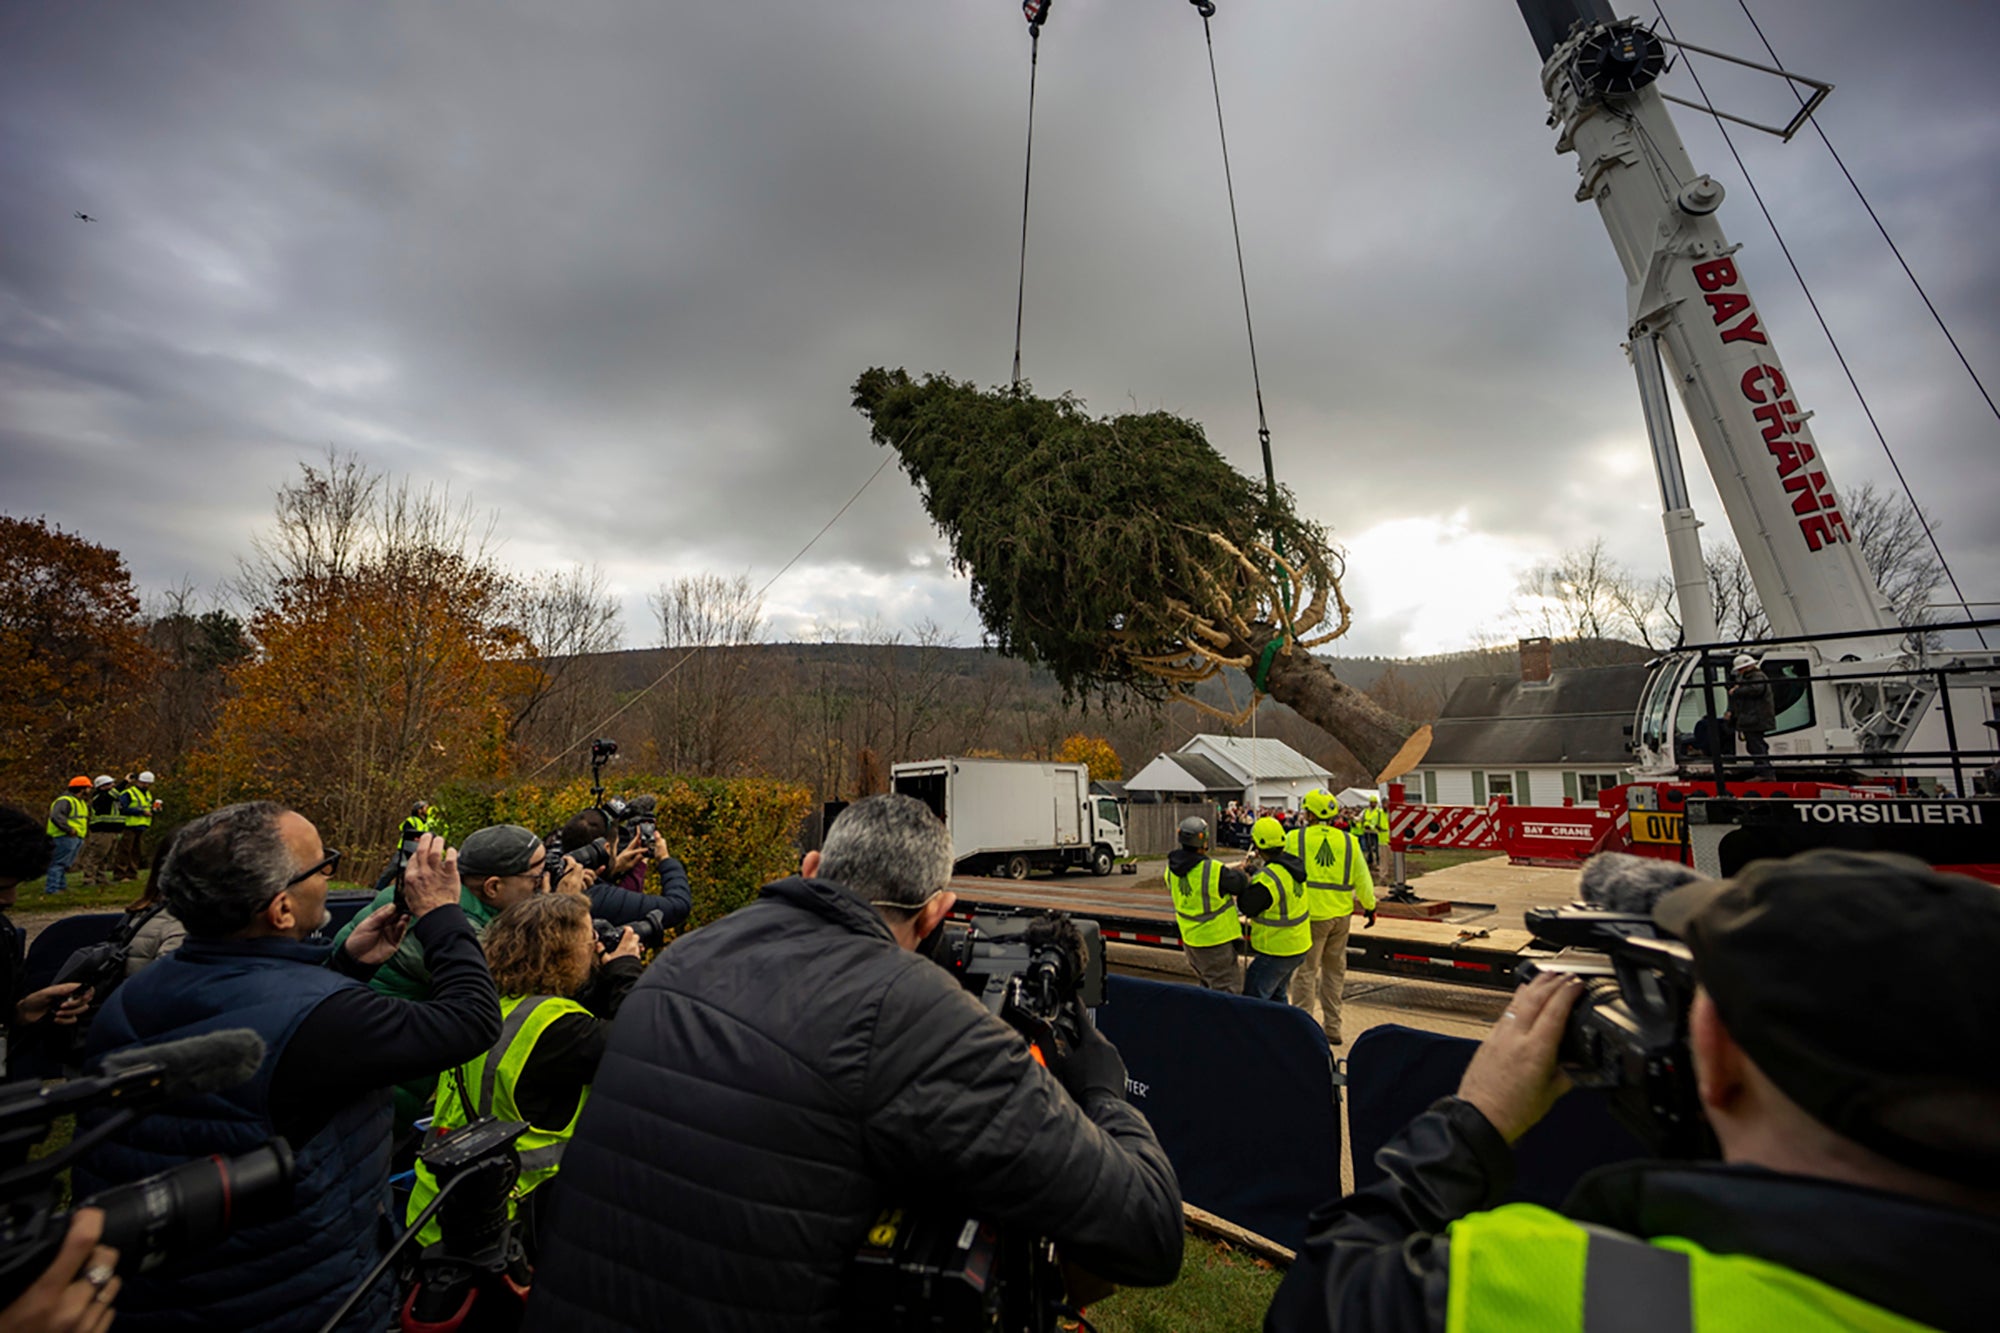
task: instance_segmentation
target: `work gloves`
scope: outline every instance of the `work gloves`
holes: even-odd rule
[[[1094,1098],[1109,1097],[1122,1101],[1125,1097],[1127,1078],[1126,1066],[1116,1048],[1093,1024],[1085,1027],[1082,1038],[1075,1048],[1068,1053],[1057,1073],[1060,1081],[1076,1102],[1087,1109]]]

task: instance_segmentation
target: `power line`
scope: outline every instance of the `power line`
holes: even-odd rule
[[[593,737],[601,735],[605,728],[675,673],[703,647],[698,645],[690,648],[658,676],[612,712],[590,727],[584,735],[563,748],[519,782],[532,781]],[[898,454],[900,441],[896,449],[890,449],[869,477],[804,545],[757,590],[756,598],[760,599],[786,573],[839,521]]]

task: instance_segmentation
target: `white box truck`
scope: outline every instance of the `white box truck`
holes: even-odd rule
[[[892,765],[892,790],[925,802],[946,824],[951,833],[959,872],[1025,879],[1032,868],[1062,872],[1077,866],[1101,876],[1110,874],[1118,859],[1128,855],[1122,808],[1117,798],[1092,794],[1085,764],[956,757]]]

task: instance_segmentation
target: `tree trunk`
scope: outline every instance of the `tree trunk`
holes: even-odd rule
[[[1322,728],[1345,746],[1374,775],[1385,767],[1415,730],[1417,725],[1386,711],[1367,695],[1337,679],[1331,667],[1307,651],[1295,649],[1275,656],[1265,683],[1270,697],[1291,707],[1304,718]]]

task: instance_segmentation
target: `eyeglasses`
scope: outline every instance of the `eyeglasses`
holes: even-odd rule
[[[323,873],[331,876],[342,860],[342,852],[337,849],[326,849],[324,858],[318,863],[288,880],[285,886],[288,889]]]

